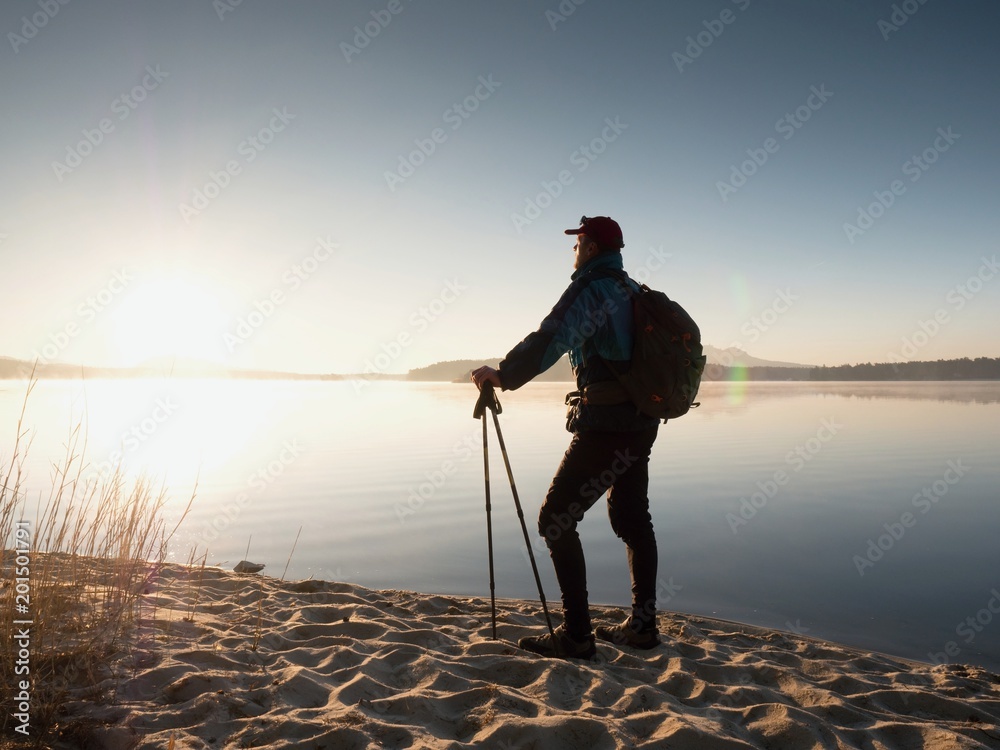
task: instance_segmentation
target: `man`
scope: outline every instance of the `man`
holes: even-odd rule
[[[644,650],[660,644],[656,620],[656,586],[657,550],[648,501],[648,462],[659,424],[658,419],[643,415],[627,398],[609,365],[620,372],[628,369],[632,346],[632,312],[628,294],[639,287],[624,275],[621,248],[625,246],[619,224],[608,217],[581,218],[581,227],[564,231],[576,237],[572,282],[539,328],[514,347],[495,369],[484,365],[471,373],[477,387],[487,381],[504,390],[515,390],[554,364],[567,351],[579,389],[568,396],[567,430],[574,434],[540,509],[538,528],[548,547],[562,595],[564,621],[553,633],[522,638],[519,646],[545,656],[592,658],[596,653],[588,606],[585,559],[576,526],[587,510],[609,491],[608,508],[612,529],[626,544],[632,584],[632,614],[621,625],[596,630],[597,637]]]

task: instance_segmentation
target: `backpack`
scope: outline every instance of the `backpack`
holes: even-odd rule
[[[604,274],[617,278],[625,288],[632,301],[633,317],[633,349],[630,368],[621,374],[608,362],[609,367],[618,379],[639,411],[649,416],[665,420],[678,418],[700,404],[695,402],[706,363],[702,347],[699,327],[683,308],[665,294],[640,283],[638,292],[634,292],[627,283],[628,277],[624,272],[605,270]]]

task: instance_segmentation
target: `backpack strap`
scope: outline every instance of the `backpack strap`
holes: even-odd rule
[[[628,283],[631,279],[623,269],[602,268],[590,271],[586,276],[594,276],[588,282],[595,281],[599,278],[613,278],[624,291],[628,300],[633,300],[636,294]],[[615,377],[618,382],[616,385],[620,385],[622,374],[609,360],[601,357],[602,362]],[[586,404],[587,401],[585,392],[576,392],[567,395],[567,400],[573,395],[579,394],[583,399]],[[626,393],[624,401],[630,401]],[[616,401],[616,403],[621,403],[621,401]]]

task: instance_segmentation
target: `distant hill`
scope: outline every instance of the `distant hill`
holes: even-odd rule
[[[808,368],[815,367],[812,365],[766,360],[755,357],[736,347],[729,347],[722,349],[706,344],[703,348],[709,364],[720,365],[730,367],[775,367]]]
[[[446,382],[467,381],[472,370],[484,364],[494,367],[498,366],[500,358],[489,358],[476,360],[466,359],[441,362],[408,371],[408,379],[420,381],[442,381]],[[771,367],[808,369],[814,366],[801,364],[764,360],[753,356],[740,349],[733,347],[722,349],[705,344],[704,349],[709,364],[727,367]],[[568,357],[564,356],[548,370],[537,377],[535,381],[550,382],[573,382],[575,379],[568,361]]]
[[[422,381],[453,382],[461,380],[468,380],[472,370],[486,364],[495,368],[499,365],[499,358],[473,360],[469,359],[444,361],[420,368],[412,369],[407,374],[407,380]]]
[[[500,358],[489,358],[473,360],[456,360],[437,363],[421,368],[410,370],[407,376],[408,380],[423,381],[462,382],[469,381],[472,370],[485,364],[495,368],[499,365]],[[574,382],[574,377],[567,357],[564,356],[548,370],[535,378],[535,381],[548,382]]]

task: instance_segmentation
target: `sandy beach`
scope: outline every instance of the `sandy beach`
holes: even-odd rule
[[[328,748],[485,748],[529,750],[640,748],[714,749],[895,748],[1000,748],[1000,676],[968,665],[930,666],[805,637],[671,612],[659,615],[664,644],[648,653],[599,642],[597,659],[591,662],[540,659],[514,646],[518,638],[545,626],[538,602],[504,600],[498,603],[498,641],[491,640],[489,599],[431,595],[312,580],[289,582],[270,577],[166,564],[154,573],[142,599],[140,624],[126,647],[107,665],[99,685],[73,688],[65,717],[79,748]],[[617,622],[625,612],[612,608],[594,608],[594,624]]]

